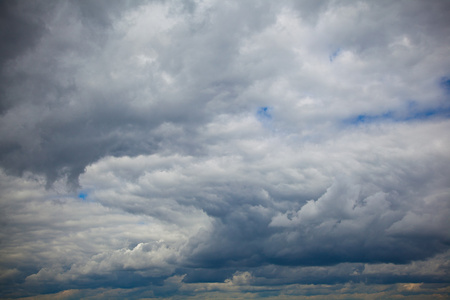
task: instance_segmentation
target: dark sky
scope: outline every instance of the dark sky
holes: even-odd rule
[[[450,1],[92,1],[0,1],[0,298],[38,299],[212,299],[331,299],[450,298]]]

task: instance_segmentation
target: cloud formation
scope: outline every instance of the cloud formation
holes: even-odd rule
[[[425,298],[448,296],[449,258],[450,138],[449,43],[449,3],[437,0],[425,3],[418,1],[379,2],[235,1],[117,1],[9,2],[1,4],[2,41],[0,90],[0,218],[1,224],[0,297],[111,298],[182,298],[227,297],[283,299],[391,297],[402,296]]]

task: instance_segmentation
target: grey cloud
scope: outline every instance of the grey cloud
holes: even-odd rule
[[[432,284],[448,284],[448,251],[449,181],[448,128],[449,94],[444,82],[450,75],[448,14],[450,7],[446,1],[351,2],[337,1],[226,2],[126,1],[100,1],[24,2],[2,3],[1,23],[12,30],[0,32],[5,45],[1,50],[0,185],[1,224],[0,297],[19,297],[53,292],[55,297],[163,297],[242,296],[245,292],[264,297],[306,297],[305,291],[330,296],[352,297],[365,289],[373,298],[400,295],[431,295]],[[449,292],[439,285],[440,296]]]
[[[0,263],[3,276],[1,297],[12,296],[23,287],[30,293],[48,293],[70,288],[112,286],[128,288],[142,285],[150,281],[158,284],[174,272],[178,265],[180,248],[185,242],[187,237],[197,232],[200,225],[208,227],[208,219],[203,218],[201,213],[189,216],[193,221],[178,226],[148,216],[125,213],[121,210],[104,207],[97,203],[82,200],[73,195],[67,197],[67,191],[46,191],[43,178],[33,176],[21,179],[2,174],[1,198],[2,242],[2,258]],[[62,185],[64,182],[56,182],[55,185]]]
[[[155,152],[162,137],[152,134],[151,130],[164,123],[181,123],[188,128],[208,116],[204,114],[204,106],[223,84],[213,82],[213,88],[209,90],[210,81],[201,82],[210,77],[219,64],[228,64],[226,56],[232,57],[236,50],[232,47],[239,39],[227,41],[231,48],[227,56],[220,45],[227,32],[236,29],[222,29],[222,24],[230,24],[236,28],[240,23],[228,23],[225,16],[217,15],[191,38],[184,38],[191,25],[189,19],[181,19],[178,15],[170,13],[167,7],[159,3],[133,10],[121,18],[118,27],[127,26],[131,36],[124,33],[116,37],[107,29],[97,38],[98,27],[88,25],[91,19],[110,24],[117,16],[118,7],[103,13],[98,2],[94,10],[85,8],[94,4],[87,2],[76,4],[70,2],[57,4],[57,15],[45,20],[50,32],[42,37],[31,53],[10,64],[6,77],[15,78],[5,93],[4,102],[16,104],[3,114],[2,164],[9,170],[19,173],[28,170],[43,172],[51,183],[65,173],[73,183],[86,165],[105,155],[132,155]],[[142,15],[148,12],[155,15],[154,21]],[[159,31],[166,31],[167,39],[161,39]],[[196,15],[202,23],[204,16]],[[75,9],[79,4],[81,15]],[[209,55],[213,61],[204,60]],[[89,11],[89,15],[84,17],[85,11]],[[147,27],[151,32],[141,30]],[[215,30],[225,30],[222,34]],[[222,55],[215,54],[219,49]]]
[[[395,13],[385,16],[389,21],[383,31],[388,36],[378,43],[383,47],[371,56],[359,53],[354,46],[369,41],[380,34],[359,36],[352,33],[358,29],[350,22],[359,22],[378,28],[372,21],[385,11],[383,5],[361,2],[356,5],[328,4],[319,9],[300,3],[300,15],[290,12],[290,5],[253,3],[226,4],[210,3],[196,4],[189,10],[171,3],[111,2],[65,2],[52,5],[50,13],[36,12],[47,30],[37,39],[35,34],[30,35],[34,40],[32,49],[12,62],[4,72],[5,79],[10,82],[5,90],[2,103],[9,103],[3,117],[2,150],[1,161],[5,168],[18,174],[27,170],[44,173],[51,183],[63,174],[74,184],[86,165],[106,155],[135,155],[173,149],[201,153],[200,144],[178,140],[169,143],[151,131],[164,123],[179,123],[195,140],[199,125],[218,113],[233,113],[244,110],[256,110],[258,106],[274,103],[274,126],[283,130],[308,130],[323,119],[371,113],[379,114],[402,107],[402,99],[395,100],[393,105],[388,104],[398,93],[398,88],[384,79],[385,69],[376,70],[378,54],[398,65],[392,81],[413,92],[403,96],[419,103],[419,109],[430,97],[413,87],[418,86],[423,90],[432,88],[429,79],[417,85],[422,77],[408,75],[402,70],[411,66],[410,61],[400,61],[390,47],[398,42],[402,54],[414,53],[421,74],[436,78],[448,71],[440,60],[421,59],[441,56],[435,29],[439,29],[439,36],[445,36],[442,14],[446,5],[435,4],[432,11],[423,14],[420,24],[424,24],[431,35],[420,35],[394,20]],[[366,69],[367,90],[355,93],[355,85],[360,87],[361,75],[347,77],[347,83],[339,87],[331,78],[342,75],[330,66],[327,58],[338,47],[343,47],[334,64],[349,63],[344,72],[357,74]],[[334,44],[313,69],[309,61],[316,58],[307,49],[326,49],[330,43]],[[319,11],[317,24],[303,23],[302,17],[310,11]],[[346,100],[348,106],[357,107],[357,111],[342,109],[342,103],[334,100],[336,96]],[[331,27],[354,39],[348,41],[337,33],[328,32]],[[348,23],[339,23],[339,13],[348,13]],[[431,23],[431,15],[438,15],[436,23]],[[424,43],[437,46],[429,49],[422,47]],[[434,100],[428,106],[443,106]],[[401,5],[395,4],[395,11],[402,11]],[[381,82],[389,84],[381,90]],[[435,54],[425,52],[435,48]],[[365,48],[374,49],[369,43]]]
[[[369,157],[364,157],[364,149],[376,145],[382,150],[387,144],[385,133],[376,138],[374,133],[358,136],[353,149],[348,148],[346,140],[353,137],[344,137],[321,153],[304,147],[301,158],[286,151],[283,158],[274,156],[277,151],[283,151],[280,144],[263,150],[264,155],[253,163],[248,163],[240,157],[214,157],[205,161],[187,157],[142,156],[135,159],[121,159],[109,158],[89,167],[81,182],[89,190],[99,187],[109,191],[103,195],[94,191],[91,197],[104,204],[130,211],[129,202],[133,205],[132,213],[140,212],[175,222],[182,222],[183,218],[161,210],[162,201],[173,209],[181,209],[180,205],[193,205],[215,218],[213,230],[207,230],[197,237],[190,239],[185,255],[193,260],[187,265],[202,267],[260,264],[264,261],[289,265],[325,265],[343,262],[386,262],[403,263],[428,257],[447,249],[448,236],[439,229],[446,224],[448,209],[442,200],[448,196],[445,190],[449,176],[439,165],[426,165],[430,154],[445,161],[449,159],[429,141],[426,132],[416,132],[416,137],[422,136],[420,140],[411,141],[406,127],[399,132],[393,132],[400,143],[408,141],[409,145],[430,144],[429,148],[407,155],[398,147],[398,157],[373,150]],[[288,173],[296,186],[296,194],[290,195],[278,192],[277,185],[282,184],[289,185]],[[138,198],[123,195],[125,189],[116,196],[111,194],[123,180]],[[441,124],[429,124],[430,131],[441,132],[446,127]],[[320,168],[313,162],[305,162],[315,156],[322,166],[328,166]],[[323,181],[316,191],[307,183]],[[414,186],[419,182],[424,187],[418,196]],[[119,172],[114,176],[108,171],[110,165]],[[411,217],[418,214],[422,216],[414,219],[415,227],[411,227]],[[320,188],[325,189],[331,181],[331,185],[320,197]],[[305,195],[317,195],[315,199],[309,200]],[[442,176],[428,178],[433,172]],[[305,180],[308,173],[317,175]],[[428,211],[434,212],[433,221],[429,215]],[[326,156],[333,152],[333,160]],[[313,168],[315,172],[301,172]],[[428,248],[421,247],[426,240]],[[345,170],[345,174],[338,174],[339,170]],[[109,176],[103,179],[102,172]],[[341,179],[328,178],[337,176]]]
[[[376,145],[383,149],[391,142],[386,133],[359,135],[352,149],[348,149],[347,139],[356,137],[342,137],[320,153],[314,144],[303,148],[302,155],[296,155],[285,145],[268,143],[261,154],[273,159],[262,159],[249,163],[239,158],[213,157],[206,160],[188,156],[164,156],[156,155],[118,158],[110,157],[91,165],[81,177],[80,183],[87,195],[86,201],[64,198],[44,189],[42,178],[30,176],[27,180],[3,175],[3,213],[5,240],[12,246],[4,254],[2,265],[10,280],[21,278],[29,289],[39,292],[50,292],[77,286],[95,287],[107,285],[126,287],[138,286],[149,280],[156,283],[173,274],[187,274],[186,283],[215,279],[222,282],[237,269],[246,269],[263,278],[272,278],[274,271],[264,265],[313,265],[299,269],[304,278],[290,273],[282,267],[274,267],[286,281],[276,280],[269,284],[302,283],[332,283],[350,280],[393,281],[411,280],[434,281],[443,275],[429,275],[420,273],[427,263],[411,272],[408,266],[398,275],[387,276],[383,268],[361,266],[363,262],[371,263],[382,262],[400,263],[431,257],[445,250],[448,238],[442,230],[448,210],[442,201],[447,185],[445,163],[431,165],[414,175],[411,171],[432,155],[444,161],[449,160],[442,148],[427,133],[439,133],[446,128],[441,124],[430,124],[417,132],[413,145],[426,144],[427,148],[411,152],[401,165],[410,169],[393,171],[397,158],[379,153],[377,159],[385,164],[381,170],[368,172],[368,168],[378,168],[378,164],[370,165],[373,153],[365,157],[354,154]],[[323,187],[327,187],[330,180],[325,177],[335,175],[347,165],[346,173],[356,175],[352,182],[341,179],[309,202],[303,190],[313,188],[296,178],[298,198],[276,193],[277,179],[281,177],[284,184],[290,182],[283,176],[296,174],[294,170],[315,156],[320,165],[310,162],[322,176],[310,177],[311,182],[324,180]],[[415,223],[425,229],[425,234],[411,234],[410,227],[397,224],[409,223],[409,215],[421,211],[434,212],[437,223],[431,225],[426,214]],[[410,138],[410,127],[406,126],[399,133],[397,128],[391,134],[401,144]],[[416,180],[434,191],[424,190],[425,199],[414,197]],[[9,265],[13,250],[23,254]],[[424,179],[431,171],[444,176],[438,178]],[[275,151],[284,151],[284,155],[273,162]],[[53,243],[37,243],[35,239],[50,239]],[[356,176],[363,171],[373,177],[367,178]],[[229,185],[231,173],[237,181]],[[258,280],[263,285],[272,281]],[[209,272],[207,279],[200,274]],[[14,193],[20,187],[22,194]],[[425,241],[428,248],[421,247]],[[45,288],[38,287],[45,282]]]
[[[19,1],[9,1],[1,3],[1,13],[0,18],[2,26],[1,37],[2,45],[0,54],[2,67],[5,62],[22,54],[34,46],[45,32],[45,28],[43,18],[43,14],[45,9],[41,3],[26,4]]]

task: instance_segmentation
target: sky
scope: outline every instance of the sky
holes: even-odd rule
[[[444,299],[450,297],[450,1],[350,1],[209,1],[23,0],[0,1],[0,299]]]

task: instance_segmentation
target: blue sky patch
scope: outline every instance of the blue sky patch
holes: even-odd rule
[[[446,90],[446,91],[450,93],[450,77],[442,77],[440,81],[440,86]]]
[[[258,117],[262,119],[272,119],[271,110],[271,108],[266,106],[264,107],[260,107],[257,112]]]
[[[89,195],[85,192],[81,192],[78,194],[78,198],[82,199],[83,201],[87,201],[86,200],[88,196]]]
[[[434,117],[446,118],[450,118],[450,108],[434,108],[419,110],[414,102],[411,102],[408,106],[407,110],[403,112],[390,111],[383,114],[375,115],[361,114],[353,118],[346,119],[345,122],[351,124],[355,125],[365,123],[370,123],[383,121],[400,122],[419,120],[422,120]]]
[[[341,50],[341,48],[339,48],[333,52],[329,57],[330,62],[333,62],[336,57],[340,54]]]
[[[361,114],[354,118],[347,119],[347,122],[351,124],[354,124],[369,123],[382,120],[386,120],[393,119],[393,113],[391,112],[387,112],[387,113],[380,115],[373,115]]]

